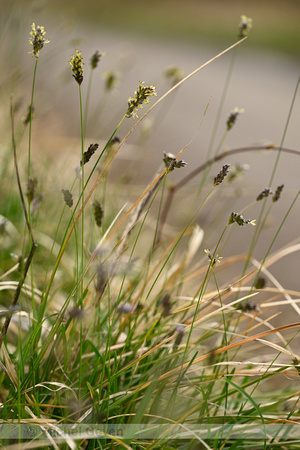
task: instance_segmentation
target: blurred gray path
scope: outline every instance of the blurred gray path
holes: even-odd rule
[[[238,119],[237,123],[228,135],[223,147],[234,148],[270,142],[279,145],[282,139],[290,107],[300,72],[300,62],[277,54],[254,52],[249,50],[251,35],[249,40],[241,44],[238,50],[214,148],[217,146],[224,131],[228,115],[235,107],[244,108],[245,112]],[[103,82],[100,75],[105,71],[114,70],[122,72],[116,96],[111,96],[99,121],[89,133],[96,135],[98,128],[105,139],[126,109],[127,99],[136,89],[140,80],[156,86],[158,97],[164,94],[169,86],[163,75],[166,68],[174,65],[183,69],[186,75],[227,47],[199,48],[193,46],[156,40],[155,35],[152,40],[112,34],[95,30],[89,35],[84,31],[77,30],[76,35],[85,37],[82,43],[77,43],[88,66],[88,60],[95,50],[107,52],[106,56],[102,58],[94,77],[91,111],[103,93]],[[189,164],[188,171],[205,158],[222,93],[234,51],[232,51],[202,70],[173,93],[155,110],[147,118],[152,124],[152,132],[147,145],[151,152],[150,165],[155,171],[163,151],[177,153],[189,142],[196,132],[202,119],[203,123],[194,141],[183,156]],[[279,183],[284,173],[284,180],[290,189],[299,189],[299,157],[280,157],[280,162],[277,173]],[[273,165],[266,158],[260,161],[258,153],[239,157],[241,162],[248,162],[254,170],[252,175],[263,188],[270,178]],[[298,93],[283,146],[300,150],[300,91]],[[69,83],[64,92],[58,92],[59,100],[67,106],[74,95],[73,83]],[[64,49],[60,54],[63,66],[70,59],[70,49]],[[137,142],[140,132],[139,128],[132,137],[130,142]],[[124,132],[130,127],[131,123],[126,122],[120,132]],[[203,120],[204,112],[209,102],[209,107]]]
[[[117,95],[110,97],[99,120],[89,133],[98,139],[97,130],[102,138],[107,138],[126,110],[127,99],[136,89],[140,80],[156,86],[158,97],[165,93],[169,86],[162,74],[168,66],[179,66],[186,75],[227,47],[200,47],[157,40],[154,35],[152,40],[126,35],[118,35],[101,30],[76,30],[76,35],[85,37],[83,41],[75,43],[73,49],[60,47],[52,41],[52,45],[57,47],[62,66],[66,66],[74,49],[79,47],[88,67],[88,60],[95,51],[106,52],[94,76],[91,110],[96,106],[103,93],[102,72],[110,70],[122,71]],[[270,142],[280,146],[300,71],[300,62],[278,54],[256,52],[250,51],[250,38],[238,49],[215,143],[214,151],[223,134],[228,115],[235,107],[244,108],[245,112],[238,119],[237,123],[229,133],[223,147],[231,148],[244,147]],[[146,185],[159,165],[164,151],[176,154],[194,137],[202,118],[203,122],[196,137],[182,157],[188,164],[184,171],[185,176],[205,160],[217,111],[232,58],[232,51],[211,64],[189,80],[147,117],[152,122],[153,130],[145,146],[136,157],[144,163],[139,170]],[[231,204],[237,211],[252,201],[266,187],[276,188],[280,183],[285,185],[282,203],[271,210],[273,220],[258,250],[258,257],[262,257],[300,187],[300,156],[281,154],[273,184],[268,185],[278,153],[266,151],[240,154],[222,162],[248,164],[250,168],[239,187],[243,192],[242,199],[238,198],[238,189],[232,192]],[[300,212],[300,198],[296,203],[276,241],[275,249],[299,238]],[[284,147],[300,150],[300,92],[298,92],[284,142]],[[299,251],[275,271],[278,277],[285,268],[284,279],[292,289],[300,289],[299,275],[300,255]],[[74,83],[70,83],[56,93],[58,103],[64,108],[76,108],[77,100],[74,95]],[[118,134],[122,136],[133,124],[128,120],[120,129]],[[138,143],[140,138],[138,129],[130,139],[130,143]],[[242,250],[243,236],[235,242],[235,251]],[[222,164],[218,164],[211,172],[211,177],[218,172]],[[194,179],[190,184],[196,190],[200,180]],[[253,209],[249,215],[254,218],[257,210]],[[126,156],[122,148],[119,157]],[[209,102],[209,107],[203,119],[204,112]]]

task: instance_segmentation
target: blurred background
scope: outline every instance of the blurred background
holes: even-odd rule
[[[0,76],[2,105],[0,109],[2,126],[9,123],[9,99],[12,92],[19,107],[20,117],[26,113],[30,100],[34,60],[28,53],[31,49],[28,42],[32,22],[45,27],[50,43],[41,52],[37,77],[35,103],[36,121],[33,131],[37,156],[69,157],[79,152],[80,129],[79,124],[78,90],[73,79],[68,62],[76,49],[81,50],[85,65],[84,82],[82,86],[83,98],[87,95],[91,56],[98,50],[102,55],[98,67],[93,74],[87,131],[87,140],[107,140],[127,109],[127,100],[137,88],[139,81],[155,85],[159,99],[173,84],[174,79],[167,77],[168,70],[175,68],[178,77],[184,76],[237,41],[238,25],[243,14],[253,19],[253,26],[248,39],[237,48],[211,64],[185,83],[153,111],[130,138],[129,147],[120,152],[116,166],[117,173],[145,186],[160,165],[164,151],[176,154],[193,138],[192,143],[181,157],[188,163],[184,176],[205,160],[225,87],[227,92],[220,115],[220,123],[214,141],[214,151],[222,139],[229,114],[236,106],[245,110],[222,144],[223,150],[268,143],[293,149],[300,150],[300,98],[298,93],[295,98],[288,128],[286,126],[300,73],[300,0],[208,0],[172,0],[132,1],[114,0],[107,1],[51,0],[36,1],[22,0],[0,0],[1,11],[0,48],[3,67]],[[228,206],[220,205],[219,217],[232,208],[237,210],[253,200],[265,188],[285,184],[283,200],[273,211],[273,220],[268,225],[264,241],[257,252],[257,257],[262,257],[299,189],[299,156],[281,153],[273,186],[268,186],[277,156],[276,152],[271,151],[243,153],[222,162],[249,166],[244,176],[228,193]],[[299,197],[276,241],[276,246],[283,246],[299,238]],[[300,289],[299,282],[294,270],[289,269],[284,275],[291,288]],[[132,127],[132,119],[123,123],[118,134],[122,137]],[[298,253],[291,256],[289,267],[299,269],[300,258]],[[235,243],[235,251],[242,251],[244,242],[242,238]],[[191,181],[189,189],[196,190],[200,181],[196,178]],[[220,170],[219,165],[212,169],[211,177]],[[181,172],[172,176],[174,181],[183,176]],[[255,206],[251,211],[251,219],[257,216]],[[182,214],[184,204],[176,209],[178,215]],[[205,225],[205,214],[200,220],[200,225]]]

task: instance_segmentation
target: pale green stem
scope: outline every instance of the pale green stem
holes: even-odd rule
[[[269,186],[271,186],[274,179],[277,168],[281,154],[281,151],[283,147],[287,131],[292,113],[300,82],[300,76],[299,76],[295,89],[289,111],[284,130],[282,138],[280,145],[280,149],[277,155],[277,156],[273,170],[271,176],[269,184]]]
[[[214,260],[217,254],[218,248],[223,237],[228,227],[228,223],[227,223],[220,236],[214,252],[211,259],[210,263],[205,275],[200,292],[198,296],[197,304],[195,310],[187,339],[185,350],[184,354],[183,361],[184,362],[187,355],[187,351],[191,337],[192,332],[193,330],[195,319],[196,319],[203,295],[205,291],[206,285],[207,287],[208,277]],[[213,190],[211,189],[210,193]]]
[[[68,225],[67,230],[64,236],[63,241],[52,272],[48,284],[43,300],[46,304],[48,298],[51,287],[60,262],[63,255],[68,242],[74,230],[76,224],[82,212],[81,210],[77,215],[74,220],[74,216],[73,214]],[[117,131],[123,121],[125,117],[124,115],[121,120],[104,147],[93,168],[86,181],[83,191],[85,190],[104,152],[107,148]],[[74,213],[81,201],[82,192],[74,208]],[[85,199],[86,203],[89,199],[89,197]],[[76,284],[77,289],[78,284]]]
[[[84,171],[84,131],[83,115],[82,98],[81,87],[79,84],[80,115],[81,133],[81,159],[82,163],[81,168],[81,203],[82,207],[81,222],[81,261],[80,272],[79,270],[81,280],[80,287],[80,302],[82,308],[83,306],[83,284],[84,262],[84,224],[85,220],[84,207],[85,196],[84,195],[85,190]],[[82,353],[83,337],[82,322],[80,325],[80,347],[79,351],[80,357],[79,361],[80,361],[79,367],[78,386],[79,398],[81,390],[82,370]]]
[[[91,70],[89,77],[87,91],[85,108],[84,115],[83,127],[84,131],[84,136],[86,136],[87,128],[87,123],[89,106],[90,100],[91,90],[92,80],[93,70]]]
[[[83,113],[82,100],[82,96],[81,87],[79,84],[79,91],[80,113],[81,136],[81,159],[82,163],[81,170],[81,203],[82,207],[81,222],[81,268],[80,272],[81,276],[83,274],[84,266],[84,210],[84,192],[85,188],[84,175],[84,134]],[[83,284],[81,284],[81,295],[83,292]]]
[[[28,181],[30,177],[31,159],[31,150],[32,130],[32,122],[33,106],[33,102],[35,86],[37,68],[38,60],[38,58],[36,58],[35,63],[33,78],[32,88],[31,97],[30,111],[29,130],[29,134],[28,153],[28,168],[27,166],[28,179]]]
[[[296,97],[300,82],[300,76],[297,82],[292,101],[289,111],[281,142],[272,173],[270,179],[269,184],[270,188],[273,182],[279,161],[283,147],[286,135],[290,120],[294,105]],[[243,275],[246,272],[248,265],[258,240],[262,226],[256,228],[249,250],[243,271]],[[266,205],[266,201],[264,201],[260,213],[259,218],[257,222],[259,225],[262,221],[262,219]]]
[[[219,128],[220,121],[224,106],[225,101],[227,94],[235,63],[236,59],[237,52],[239,47],[238,46],[233,49],[233,52],[229,68],[223,89],[221,98],[217,112],[208,148],[206,159],[209,160],[213,149],[218,128]],[[205,171],[202,178],[199,189],[198,188],[197,199],[201,192],[206,180],[211,166],[209,165]],[[216,157],[220,150],[224,142],[228,132],[228,130],[226,130],[220,142],[214,155]]]
[[[31,96],[30,110],[29,123],[28,154],[27,181],[29,181],[31,173],[31,155],[32,133],[32,125],[33,107],[33,103],[35,87],[36,79],[37,68],[38,62],[38,58],[35,58],[35,63],[33,77]],[[32,264],[30,268],[31,274],[31,288],[32,300],[33,314],[35,318],[35,310],[34,287],[34,272]],[[30,204],[28,204],[28,217],[29,223],[31,226],[31,219]]]
[[[216,135],[219,125],[224,106],[225,101],[227,94],[232,74],[236,59],[237,52],[239,47],[234,47],[230,65],[225,82],[225,83],[222,94],[217,113],[209,145],[207,155],[207,159],[209,159],[213,148]]]

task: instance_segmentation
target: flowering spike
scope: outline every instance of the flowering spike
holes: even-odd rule
[[[156,96],[155,89],[154,85],[148,86],[144,86],[144,82],[139,82],[139,86],[137,90],[134,94],[134,97],[130,97],[128,100],[128,108],[125,117],[129,118],[133,117],[134,118],[138,118],[136,112],[138,108],[142,108],[144,104],[148,104],[149,102],[149,97]]]
[[[181,81],[184,75],[184,73],[182,69],[176,66],[170,66],[165,70],[164,75],[167,79],[171,81],[172,85],[174,86],[180,81]]]
[[[283,184],[279,186],[278,186],[273,197],[272,201],[275,202],[279,200],[281,193],[284,187],[284,184]]]
[[[72,193],[68,190],[61,189],[63,190],[61,191],[64,197],[64,200],[67,206],[71,208],[73,205],[73,200]]]
[[[89,162],[89,161],[94,153],[95,153],[99,146],[96,142],[95,144],[91,144],[88,148],[89,149],[85,152],[84,153],[83,157],[83,161],[80,161],[80,166],[84,165]]]
[[[241,39],[247,36],[248,36],[249,32],[253,26],[252,21],[253,23],[252,19],[242,14],[241,19],[239,26],[239,29],[238,38]]]
[[[92,56],[90,60],[90,63],[92,70],[96,69],[100,60],[101,57],[105,55],[105,53],[102,53],[102,54],[97,50]]]
[[[227,164],[223,165],[221,170],[218,174],[214,179],[214,186],[216,186],[222,183],[224,179],[227,175],[229,171],[230,164]]]
[[[165,153],[164,151],[164,156],[163,160],[168,172],[170,172],[177,168],[185,167],[187,164],[185,161],[181,160],[177,161],[175,155],[174,155],[170,153]]]
[[[119,83],[119,79],[121,78],[121,72],[119,71],[108,71],[103,73],[102,77],[104,81],[106,91],[110,91],[117,87]]]
[[[217,262],[220,263],[222,258],[224,257],[219,256],[219,254],[217,254],[214,258],[211,254],[209,249],[204,249],[204,251],[207,255],[210,262],[211,260],[211,264],[213,268]]]
[[[29,43],[32,45],[33,49],[30,53],[38,59],[39,55],[39,51],[42,50],[45,44],[50,43],[50,41],[46,39],[45,38],[46,33],[43,26],[35,26],[35,23],[32,23],[31,28]]]
[[[236,223],[240,226],[244,226],[246,224],[250,224],[253,226],[255,226],[255,218],[254,220],[244,219],[243,216],[234,212],[232,212],[229,219],[228,224],[229,225],[235,223]]]
[[[31,119],[32,120],[33,120],[35,116],[34,113],[34,106],[29,105],[27,112],[27,113],[22,119],[22,121],[25,126],[29,124]]]
[[[103,210],[100,204],[96,199],[93,203],[94,217],[96,224],[99,228],[102,226],[103,214]]]
[[[274,191],[269,188],[265,188],[258,196],[256,199],[256,201],[259,201],[263,199],[264,198],[268,197],[270,195],[274,194]]]
[[[73,75],[74,78],[78,84],[79,85],[81,85],[83,80],[83,64],[84,66],[82,55],[81,57],[81,52],[77,50],[75,50],[75,55],[72,55],[71,59],[69,62]]]
[[[232,128],[235,123],[237,119],[238,115],[242,114],[244,111],[244,109],[240,109],[237,107],[235,107],[233,111],[230,114],[228,118],[226,123],[227,127],[227,131],[228,131]]]
[[[260,312],[260,308],[254,303],[250,301],[249,301],[244,304],[240,305],[240,307],[238,309],[242,310],[244,312],[254,312],[258,313]]]
[[[37,186],[38,182],[36,178],[32,179],[31,177],[28,181],[27,185],[27,189],[26,194],[28,201],[29,205],[34,200]]]

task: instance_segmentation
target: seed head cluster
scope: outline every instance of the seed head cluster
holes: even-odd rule
[[[240,109],[237,107],[235,107],[233,111],[230,114],[228,118],[226,123],[227,127],[227,131],[229,131],[234,125],[236,121],[238,116],[244,112],[244,109]]]
[[[214,267],[218,261],[219,264],[223,258],[224,257],[222,257],[218,254],[217,254],[214,256],[212,256],[210,250],[208,249],[204,249],[204,251],[207,255],[208,258],[211,263],[212,267]]]
[[[274,191],[273,190],[269,188],[265,188],[258,196],[256,199],[256,201],[259,201],[263,199],[264,198],[268,197],[270,195],[274,194]]]
[[[85,151],[83,155],[83,159],[84,160],[80,161],[80,166],[84,165],[89,162],[89,161],[94,153],[95,153],[99,146],[96,142],[95,144],[91,144],[86,152]]]
[[[71,208],[73,205],[73,198],[72,193],[68,190],[61,189],[63,190],[61,191],[63,195],[64,199],[65,202],[67,206]]]
[[[35,197],[37,185],[38,183],[37,179],[35,177],[34,179],[30,178],[27,183],[27,189],[26,194],[28,201],[29,204],[31,204],[31,203]]]
[[[102,224],[103,216],[103,209],[101,206],[100,202],[96,200],[94,200],[93,205],[93,209],[95,222],[98,228],[101,228]]]
[[[50,41],[46,39],[45,38],[46,32],[43,26],[35,26],[35,23],[32,23],[31,28],[29,43],[32,45],[33,49],[30,53],[38,59],[40,50],[42,50],[45,44],[50,43]]]
[[[284,187],[284,184],[278,186],[275,192],[272,200],[273,202],[277,202],[279,199],[282,191]]]
[[[103,54],[102,54],[97,50],[92,56],[90,60],[90,63],[92,70],[96,69],[100,60],[101,56],[103,56]]]
[[[224,179],[227,175],[229,171],[230,164],[227,164],[223,165],[221,170],[218,174],[214,179],[214,186],[216,186],[222,183]]]
[[[234,212],[232,212],[229,219],[228,224],[229,225],[235,223],[240,226],[243,226],[247,224],[251,224],[253,226],[257,225],[255,223],[256,220],[244,219],[242,215]]]
[[[74,79],[75,79],[79,86],[82,84],[83,78],[83,64],[84,66],[82,55],[81,57],[81,52],[77,50],[75,50],[75,55],[72,55],[71,59],[69,62],[71,69],[72,70]]]
[[[157,95],[155,91],[155,87],[153,85],[149,86],[145,86],[143,82],[139,82],[139,86],[137,90],[134,94],[134,97],[130,97],[128,100],[128,108],[125,117],[129,118],[133,117],[134,118],[138,118],[138,115],[136,113],[140,107],[141,109],[144,105],[149,103],[149,98]]]
[[[243,15],[242,14],[241,19],[239,26],[238,38],[241,39],[247,36],[252,28],[253,24],[253,20],[245,15]]]
[[[185,161],[181,160],[177,160],[175,156],[171,153],[165,153],[164,151],[164,155],[163,160],[168,172],[170,172],[177,168],[185,167],[187,164]]]

